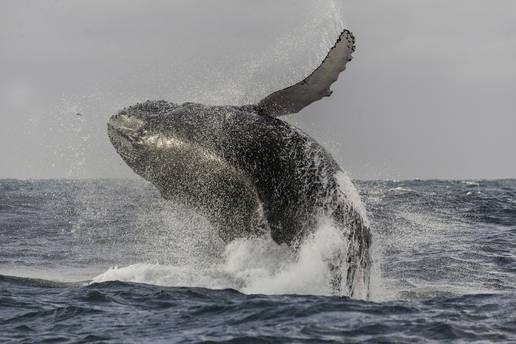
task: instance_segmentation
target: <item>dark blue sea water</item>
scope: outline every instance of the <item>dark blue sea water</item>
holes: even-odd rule
[[[324,252],[335,240],[333,229],[323,224],[317,234],[303,246],[298,256],[267,239],[241,240],[225,247],[203,218],[188,210],[162,200],[153,187],[141,181],[123,180],[97,180],[79,181],[57,180],[32,181],[0,180],[0,343],[27,343],[161,343],[217,342],[234,343],[314,343],[365,342],[378,343],[457,342],[516,342],[516,180],[482,181],[377,181],[356,183],[367,209],[374,236],[370,299],[362,300],[331,296],[324,270]]]

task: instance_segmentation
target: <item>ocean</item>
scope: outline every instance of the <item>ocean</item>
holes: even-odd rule
[[[163,200],[151,184],[138,180],[0,180],[0,343],[367,343],[516,342],[516,180],[474,181],[413,180],[409,181],[355,181],[368,215],[373,235],[371,283],[367,299],[353,299],[332,295],[325,262],[325,252],[337,242],[335,229],[324,223],[301,247],[298,255],[266,238],[242,239],[225,246],[204,218],[190,210]]]

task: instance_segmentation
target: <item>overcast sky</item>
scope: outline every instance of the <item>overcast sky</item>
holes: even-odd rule
[[[134,176],[111,147],[106,134],[106,120],[119,109],[145,99],[164,99],[176,102],[196,101],[214,104],[240,104],[256,101],[273,91],[300,80],[317,66],[344,26],[353,31],[358,39],[355,58],[334,86],[334,95],[286,119],[309,133],[327,148],[353,177],[363,179],[462,178],[487,178],[516,177],[516,1],[512,0],[224,0],[127,1],[82,0],[27,1],[21,0],[1,0],[0,8],[0,177],[28,178],[127,177]]]

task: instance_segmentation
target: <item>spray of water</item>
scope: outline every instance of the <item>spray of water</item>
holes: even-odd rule
[[[314,2],[311,10],[313,14],[311,20],[298,27],[294,27],[277,38],[263,54],[247,56],[238,74],[234,75],[225,89],[225,97],[213,99],[214,103],[226,104],[231,103],[240,105],[256,103],[265,96],[273,92],[301,81],[315,69],[322,61],[331,47],[335,44],[336,39],[345,27],[342,8],[336,0]]]

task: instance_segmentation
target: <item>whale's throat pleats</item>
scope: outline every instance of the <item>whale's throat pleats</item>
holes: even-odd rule
[[[210,221],[219,232],[220,237],[227,243],[237,238],[263,234],[265,223],[260,201],[253,183],[245,174],[238,170],[217,153],[209,149],[184,140],[172,139],[165,137],[159,137],[155,140],[163,142],[151,146],[154,151],[150,155],[154,161],[148,161],[146,166],[159,166],[159,168],[145,171],[145,178],[151,181],[160,191],[163,198],[179,203],[196,210]]]

